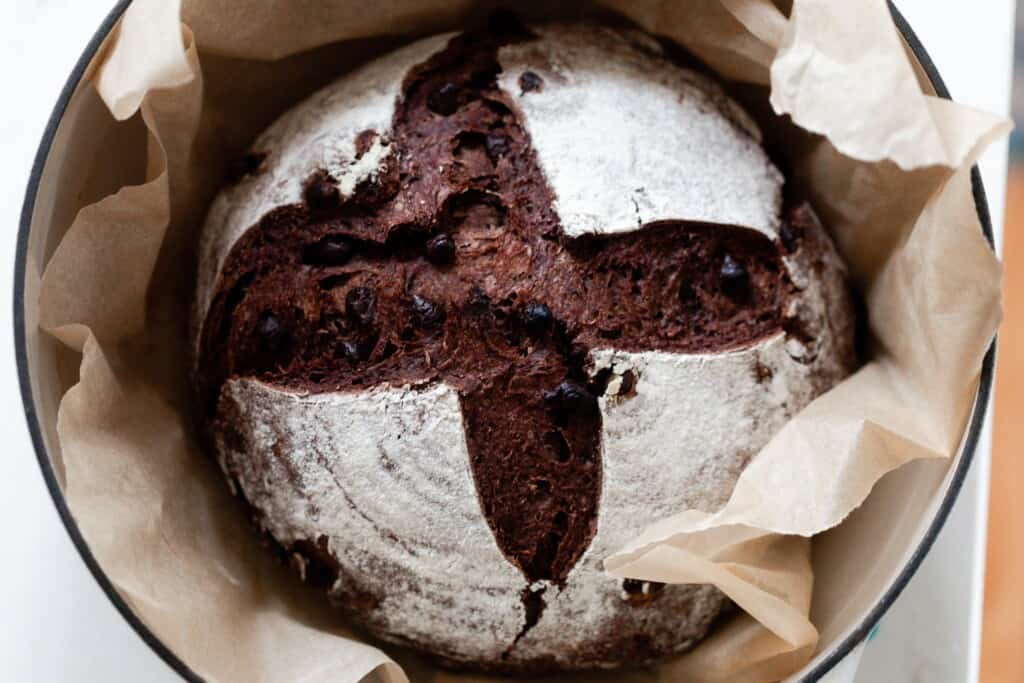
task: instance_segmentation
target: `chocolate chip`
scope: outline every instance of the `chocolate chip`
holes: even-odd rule
[[[337,266],[345,264],[351,257],[354,251],[354,245],[348,238],[338,235],[329,235],[304,250],[303,262],[310,265],[329,266]]]
[[[491,300],[487,293],[478,285],[474,285],[470,290],[467,300],[467,307],[475,313],[484,313],[489,311],[491,306]]]
[[[529,92],[540,91],[543,85],[543,80],[539,75],[532,71],[525,71],[520,75],[519,82],[522,94]]]
[[[414,295],[411,302],[412,316],[416,325],[422,329],[435,329],[444,323],[446,317],[446,312],[443,304],[433,302],[425,298],[418,295]]]
[[[454,241],[451,236],[445,233],[442,233],[435,236],[428,241],[426,245],[426,255],[428,260],[433,264],[438,266],[451,264],[455,260],[456,252],[456,246]]]
[[[548,306],[538,303],[531,303],[524,308],[521,314],[521,320],[528,334],[534,337],[541,337],[549,330],[554,320],[553,314]]]
[[[510,141],[507,136],[496,134],[490,134],[486,136],[485,143],[486,152],[492,163],[496,163],[499,158],[509,153],[510,149]]]
[[[347,292],[345,299],[345,310],[346,314],[350,319],[359,324],[364,326],[372,323],[375,315],[375,310],[376,296],[373,290],[367,287],[354,287]]]
[[[257,334],[262,338],[267,347],[274,351],[278,350],[284,341],[285,331],[283,326],[277,316],[270,311],[267,311],[261,314],[257,322],[256,329]]]
[[[543,400],[558,413],[566,417],[570,416],[587,418],[595,416],[599,409],[597,398],[592,394],[580,383],[574,380],[565,380],[554,389],[543,393]]]
[[[445,82],[431,92],[427,99],[427,105],[430,110],[438,114],[446,116],[453,114],[458,108],[462,89],[457,84],[450,82]]]
[[[307,204],[312,210],[326,210],[337,206],[340,199],[340,193],[338,187],[326,177],[322,176],[318,176],[307,184],[304,193],[304,197]]]
[[[749,275],[745,267],[737,261],[730,254],[725,254],[720,271],[720,276],[723,290],[730,296],[734,297],[742,295],[747,292],[749,285]]]
[[[232,183],[237,183],[247,176],[257,172],[266,156],[266,154],[256,153],[248,153],[232,161],[228,166],[227,173],[228,181]]]
[[[362,355],[360,352],[359,346],[354,342],[346,340],[340,343],[340,348],[342,355],[350,364],[354,366],[362,360]]]

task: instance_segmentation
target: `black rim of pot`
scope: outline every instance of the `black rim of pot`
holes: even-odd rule
[[[71,98],[92,60],[132,0],[118,0],[86,47],[71,73],[54,107],[38,149],[28,183],[17,236],[14,291],[14,324],[15,350],[19,381],[28,427],[42,474],[61,519],[81,557],[103,591],[123,617],[154,652],[185,680],[200,683],[205,681],[167,647],[137,616],[118,592],[93,555],[66,503],[44,443],[31,387],[27,353],[26,317],[24,303],[28,240],[40,180],[57,132]],[[993,383],[996,340],[993,340],[983,360],[977,396],[959,460],[946,493],[930,525],[909,560],[875,605],[852,631],[800,680],[805,683],[819,680],[863,641],[903,591],[933,545],[957,498],[972,463],[981,433]],[[920,64],[939,97],[951,99],[950,94],[929,55],[899,10],[890,1],[889,8],[896,26]],[[991,247],[994,243],[990,215],[980,174],[975,165],[971,175],[974,200],[984,234]]]

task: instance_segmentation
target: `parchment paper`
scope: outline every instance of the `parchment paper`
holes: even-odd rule
[[[58,420],[68,503],[101,566],[145,623],[185,662],[208,681],[356,681],[371,673],[386,681],[470,682],[494,679],[439,672],[409,653],[389,651],[403,666],[341,625],[336,614],[266,557],[209,460],[198,451],[190,423],[185,338],[197,232],[227,160],[286,107],[346,69],[411,37],[460,26],[484,15],[490,6],[465,0],[379,0],[375,3],[261,0],[135,0],[106,46],[92,82],[117,120],[141,116],[148,131],[146,178],[82,209],[45,269],[39,300],[40,326],[82,354],[79,382],[63,397]],[[619,11],[643,26],[681,42],[724,76],[743,82],[772,139],[788,156],[791,180],[809,195],[833,232],[867,304],[874,360],[806,408],[767,445],[744,472],[729,503],[715,515],[685,511],[646,530],[605,565],[616,576],[716,584],[745,611],[694,651],[648,671],[574,677],[581,681],[772,681],[799,669],[813,653],[818,633],[808,617],[813,583],[808,538],[843,521],[885,473],[914,458],[949,458],[960,440],[978,382],[981,360],[1000,318],[1000,266],[983,238],[970,193],[969,168],[981,151],[1010,128],[1003,119],[924,94],[883,1],[795,0],[788,18],[767,0],[642,1],[610,0],[596,3],[524,3],[529,15],[568,15],[599,7]]]

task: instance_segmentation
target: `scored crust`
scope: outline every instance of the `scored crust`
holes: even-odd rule
[[[760,148],[755,124],[709,79],[671,64],[654,41],[630,29],[582,24],[509,28],[423,40],[339,80],[282,118],[257,140],[241,180],[218,197],[203,230],[195,322],[201,414],[220,464],[262,529],[289,554],[303,579],[324,583],[332,600],[378,637],[419,647],[453,665],[512,671],[601,668],[644,662],[694,646],[727,601],[712,587],[622,583],[603,574],[600,561],[652,522],[685,508],[715,510],[724,503],[745,464],[787,419],[853,369],[853,317],[842,266],[823,230],[805,205],[781,211],[781,176]]]
[[[454,34],[442,34],[417,41],[370,63],[317,92],[283,116],[259,136],[251,148],[257,167],[224,189],[214,200],[200,236],[198,279],[193,319],[201,322],[205,316],[225,260],[237,241],[262,218],[274,208],[302,202],[303,182],[314,172],[325,170],[337,180],[342,197],[351,196],[358,184],[381,173],[388,162],[388,135],[403,82],[411,69],[442,49]],[[365,129],[381,132],[369,150],[357,159],[357,137]],[[199,327],[194,325],[194,337],[198,337]]]
[[[556,200],[556,207],[564,232],[571,236],[592,232],[624,231],[661,220],[689,220],[754,228],[774,239],[779,223],[783,178],[761,148],[759,127],[712,79],[683,68],[668,68],[658,44],[640,31],[590,24],[532,26],[542,39],[502,46],[499,52],[499,86],[514,97]],[[302,202],[302,184],[311,174],[324,169],[337,179],[342,198],[350,196],[359,182],[377,176],[388,163],[388,136],[404,79],[415,67],[443,49],[454,33],[427,37],[368,64],[318,92],[279,119],[258,138],[251,149],[262,157],[260,171],[225,189],[214,201],[201,236],[196,319],[204,318],[226,256],[239,238],[273,208]],[[529,69],[548,77],[543,98],[520,98],[519,75]],[[357,159],[355,140],[364,129],[380,132],[370,152]]]
[[[507,93],[519,94],[518,75],[527,69],[539,74],[545,83],[544,97],[523,97],[516,100],[547,179],[556,197],[556,209],[565,235],[630,231],[655,221],[670,219],[745,226],[774,239],[779,225],[782,177],[761,148],[759,127],[710,78],[682,68],[664,69],[664,53],[656,41],[637,30],[556,25],[536,28],[541,39],[502,46],[498,56],[503,69],[498,83]]]

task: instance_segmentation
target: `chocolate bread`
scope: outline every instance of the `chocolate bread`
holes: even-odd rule
[[[345,76],[278,120],[233,168],[204,228],[195,318],[196,380],[200,418],[219,463],[256,523],[308,582],[319,584],[344,613],[379,638],[416,647],[453,666],[495,671],[538,672],[640,664],[693,647],[728,601],[714,587],[661,585],[606,577],[600,561],[650,523],[686,508],[713,510],[724,504],[745,464],[785,421],[853,368],[853,317],[841,262],[808,205],[782,206],[782,176],[760,148],[758,128],[711,79],[673,64],[653,39],[637,31],[594,24],[525,26],[508,19],[471,33],[430,37]]]

